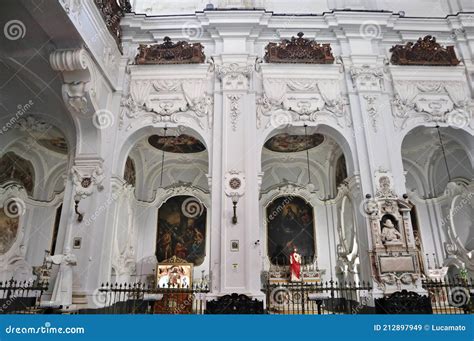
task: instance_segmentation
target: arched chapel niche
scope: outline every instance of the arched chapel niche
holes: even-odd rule
[[[204,279],[209,277],[209,260],[210,236],[208,229],[210,198],[208,175],[209,171],[208,150],[200,135],[193,130],[185,127],[173,128],[147,128],[136,133],[124,165],[124,181],[130,185],[133,172],[135,180],[133,205],[135,245],[136,254],[134,261],[136,265],[136,275],[143,281],[152,283],[156,278],[157,265],[175,256],[186,261],[194,264],[194,277]],[[118,222],[117,229],[127,228]]]
[[[65,186],[65,180],[71,157],[66,137],[60,129],[50,123],[40,115],[30,115],[17,118],[7,131],[0,138],[4,152],[0,157],[0,185],[1,189],[0,202],[3,212],[0,221],[0,236],[1,241],[0,254],[0,267],[7,268],[6,273],[18,279],[31,279],[35,276],[32,271],[32,267],[43,264],[45,251],[61,253],[63,245],[66,221],[61,221],[61,208]]]
[[[335,275],[338,252],[340,221],[338,210],[343,196],[340,191],[349,193],[353,190],[348,181],[353,175],[354,165],[346,163],[353,157],[344,153],[349,149],[347,143],[341,135],[324,126],[288,126],[271,131],[263,146],[261,159],[263,175],[261,189],[261,215],[263,223],[262,237],[265,242],[266,257],[264,263],[269,272],[269,276],[281,276],[286,270],[289,253],[294,246],[301,251],[303,257],[302,272],[307,272],[312,280],[327,273],[328,277]],[[356,232],[353,218],[345,227],[345,235],[351,235],[347,241],[350,251],[358,252],[354,240]],[[348,207],[344,209],[353,217],[353,210]]]
[[[457,268],[464,266],[474,274],[474,264],[470,256],[474,250],[472,230],[474,218],[473,202],[474,154],[472,147],[474,138],[462,129],[428,127],[420,126],[408,132],[403,141],[401,150],[406,177],[406,185],[410,200],[416,205],[416,213],[412,211],[411,218],[415,240],[424,262],[423,268],[426,274],[432,269],[445,266]],[[438,213],[433,216],[433,211]]]

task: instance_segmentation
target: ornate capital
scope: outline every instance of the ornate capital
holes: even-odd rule
[[[93,193],[95,186],[100,192],[103,188],[102,183],[104,178],[103,163],[102,159],[79,159],[75,161],[75,164],[72,168],[71,172],[75,191],[75,195],[77,199],[83,199],[89,196]]]
[[[253,70],[253,65],[240,65],[236,63],[232,63],[228,64],[217,65],[216,69],[216,73],[217,77],[221,80],[222,84],[222,90],[247,90],[248,88],[250,76]]]
[[[350,72],[355,86],[358,91],[379,91],[383,90],[383,85],[384,71],[382,67],[376,67],[374,68],[368,65],[364,65],[360,67],[355,67],[351,68]]]

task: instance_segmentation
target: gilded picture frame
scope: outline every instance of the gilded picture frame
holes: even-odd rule
[[[173,289],[188,288],[192,288],[193,270],[193,264],[186,261],[175,256],[157,264],[156,271],[156,284],[158,288],[168,288]]]

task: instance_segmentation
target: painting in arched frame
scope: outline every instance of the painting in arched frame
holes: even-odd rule
[[[185,260],[197,266],[203,263],[205,256],[206,230],[206,221],[207,211],[205,206],[196,198],[192,196],[181,195],[169,198],[158,210],[157,242],[156,243],[156,255],[158,262],[162,262],[174,256]]]
[[[272,264],[289,265],[289,256],[292,250],[296,247],[301,255],[303,260],[303,264],[310,263],[313,261],[315,253],[315,243],[314,212],[313,207],[302,198],[295,196],[283,196],[275,199],[268,205],[266,210],[267,228],[267,247],[268,255]]]

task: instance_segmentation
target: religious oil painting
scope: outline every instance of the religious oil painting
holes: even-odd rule
[[[266,214],[267,218],[268,256],[273,264],[288,265],[291,252],[296,248],[301,256],[304,264],[312,262],[315,254],[314,225],[314,218],[313,207],[306,202],[303,198],[294,196],[284,196],[277,198],[267,206]]]
[[[68,148],[66,140],[62,137],[54,137],[52,138],[42,138],[37,140],[38,143],[44,147],[55,152],[66,155],[68,151]]]
[[[203,263],[205,256],[206,226],[206,221],[207,209],[196,197],[182,195],[169,198],[159,209],[158,214],[158,228],[156,248],[156,254],[158,262],[162,262],[174,256],[182,259],[197,266]]]
[[[0,208],[0,255],[2,255],[9,251],[16,239],[19,225],[19,221],[18,217],[9,217],[5,212],[4,208]]]
[[[286,133],[282,133],[274,136],[267,141],[264,146],[268,149],[275,152],[282,152],[286,153],[291,152],[298,152],[313,148],[321,144],[324,140],[324,136],[320,134],[315,134],[307,136],[303,135],[291,135]]]
[[[31,162],[23,158],[12,152],[7,152],[0,160],[0,183],[4,183],[11,180],[19,182],[26,190],[29,195],[33,194],[34,184],[34,170],[33,166]]]
[[[166,152],[177,153],[196,153],[204,151],[206,148],[202,142],[195,138],[189,135],[183,134],[177,136],[167,136],[153,135],[149,137],[148,142],[154,147],[158,149]]]
[[[189,263],[163,263],[157,265],[157,272],[156,270],[157,278],[157,286],[161,288],[186,288],[191,287],[192,283],[192,271],[193,265]]]

